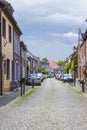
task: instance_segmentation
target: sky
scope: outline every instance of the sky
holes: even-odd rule
[[[21,30],[23,34],[22,33],[21,39],[27,46],[29,51],[34,55],[41,58],[40,59],[47,57],[47,59],[52,60],[58,61],[59,60],[64,60],[70,55],[73,53],[73,46],[77,46],[78,44],[78,29],[81,28],[81,31],[84,32],[87,28],[87,24],[86,20],[87,16],[87,0],[80,1],[80,0],[73,1],[71,0],[6,0],[11,4],[14,9],[14,16],[17,22],[17,23]]]

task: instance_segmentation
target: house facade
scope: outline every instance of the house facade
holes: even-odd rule
[[[2,59],[1,66],[2,66],[1,69],[2,69],[0,73],[2,74],[1,77],[0,86],[3,89],[0,91],[9,91],[10,89],[9,85],[12,79],[12,70],[13,54],[13,26],[14,22],[13,17],[13,9],[11,5],[5,1],[1,2],[3,1],[0,1],[0,14],[1,26],[1,30],[0,32],[1,38],[0,42],[1,46],[0,52],[1,54],[0,58]]]
[[[14,44],[13,49],[13,75],[12,80],[15,81],[19,81],[20,79],[20,69],[21,71],[20,64],[20,50],[21,52],[20,47],[21,47],[20,42],[20,35],[22,34],[19,28],[17,27],[15,27],[14,29],[13,38],[14,36],[13,43],[14,43],[13,46]]]
[[[10,3],[9,3],[5,0],[0,0],[0,96],[4,92],[12,90],[11,85],[10,85],[12,81],[19,81],[21,77],[24,78],[26,77],[26,67],[27,69],[26,62],[27,57],[26,59],[27,48],[23,41],[20,41],[20,37],[22,33],[19,27],[18,26],[16,21],[13,15],[14,10]],[[40,68],[40,59],[32,54],[28,57],[29,69],[29,73],[37,73],[39,68]]]
[[[86,30],[83,36],[83,43],[80,43],[79,41],[78,46],[78,79],[80,80],[84,80],[87,85],[87,30]]]
[[[27,76],[31,73],[38,73],[39,70],[42,70],[42,67],[40,62],[40,58],[36,56],[34,56],[29,50],[27,53],[27,68],[26,66],[27,71],[26,72]]]
[[[26,58],[27,48],[23,41],[21,41],[20,44],[20,78],[25,78],[26,76]]]
[[[12,6],[11,5],[11,4],[4,0],[0,0],[0,64],[1,62],[0,67],[0,95],[2,95],[2,93],[6,91],[10,91],[11,90],[11,86],[10,85],[11,81],[15,80],[20,79],[20,35],[22,34],[19,28],[15,19],[14,18],[13,13],[14,11]]]
[[[57,63],[54,61],[49,60],[48,62],[50,67],[50,73],[53,74],[54,77],[57,73],[58,75],[58,67],[59,67]]]
[[[42,61],[41,60],[42,70],[45,70],[50,71],[50,67],[48,62]]]
[[[85,59],[85,43],[84,43],[78,46],[78,80],[80,81],[84,79],[84,73],[85,67],[84,69]]]

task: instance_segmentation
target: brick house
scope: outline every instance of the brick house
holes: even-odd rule
[[[59,73],[58,72],[58,67],[59,67],[55,61],[48,60],[48,61],[50,68],[50,73],[52,73],[55,77],[55,74]]]
[[[78,46],[78,80],[83,80],[84,79],[87,84],[86,78],[87,76],[86,77],[87,73],[87,30],[86,30],[83,36],[83,41],[81,44],[79,41]]]
[[[20,78],[25,78],[26,76],[26,58],[27,48],[23,41],[21,41],[20,44]]]
[[[39,70],[42,70],[42,67],[40,62],[40,58],[36,56],[34,56],[29,50],[27,53],[27,61],[28,69],[26,73],[27,75],[25,76],[27,76],[31,73],[38,73]]]
[[[13,75],[12,80],[15,81],[15,80],[18,81],[20,80],[20,35],[22,34],[19,28],[17,27],[14,28],[14,31],[13,35],[14,39],[13,42],[14,40],[13,53]]]
[[[80,80],[84,79],[84,71],[85,57],[85,43],[84,43],[80,45],[78,45],[78,80]]]
[[[1,42],[0,40],[1,44],[0,42],[1,46],[1,48],[0,52],[1,50],[2,65],[2,74],[1,72],[2,76],[1,74],[2,80],[1,78],[2,82],[0,87],[2,87],[2,91],[9,91],[10,88],[9,87],[10,82],[12,79],[12,70],[13,54],[13,23],[15,23],[13,19],[13,9],[11,5],[5,1],[0,1],[0,12],[1,28]]]
[[[11,4],[4,0],[0,0],[0,64],[1,62],[0,67],[0,95],[2,95],[2,93],[6,91],[10,91],[10,83],[13,79],[13,62],[14,58],[13,53],[14,55],[13,51],[14,52],[13,50],[15,41],[16,37],[15,39],[15,34],[19,35],[18,36],[18,41],[19,41],[21,32],[19,28],[15,19],[14,18],[13,13],[14,11],[12,6],[11,5]]]

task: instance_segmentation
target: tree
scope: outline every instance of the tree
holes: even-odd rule
[[[65,61],[66,60],[60,60],[56,62],[59,66],[62,66]]]
[[[47,70],[42,70],[42,73],[45,74],[49,74],[49,71]]]
[[[71,65],[71,71],[75,71],[78,66],[78,55],[76,54],[73,58]]]
[[[47,62],[48,62],[48,60],[45,56],[42,60],[42,61]]]
[[[71,63],[70,62],[68,63],[64,66],[64,73],[67,73],[65,74],[69,73],[69,69],[71,68]]]

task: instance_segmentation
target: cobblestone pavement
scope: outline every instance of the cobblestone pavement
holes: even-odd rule
[[[0,130],[87,130],[87,97],[86,97],[79,91],[77,91],[72,87],[53,78],[54,79],[48,79],[43,82],[42,86],[38,86],[24,97],[24,98],[16,100],[8,105],[0,108]]]

